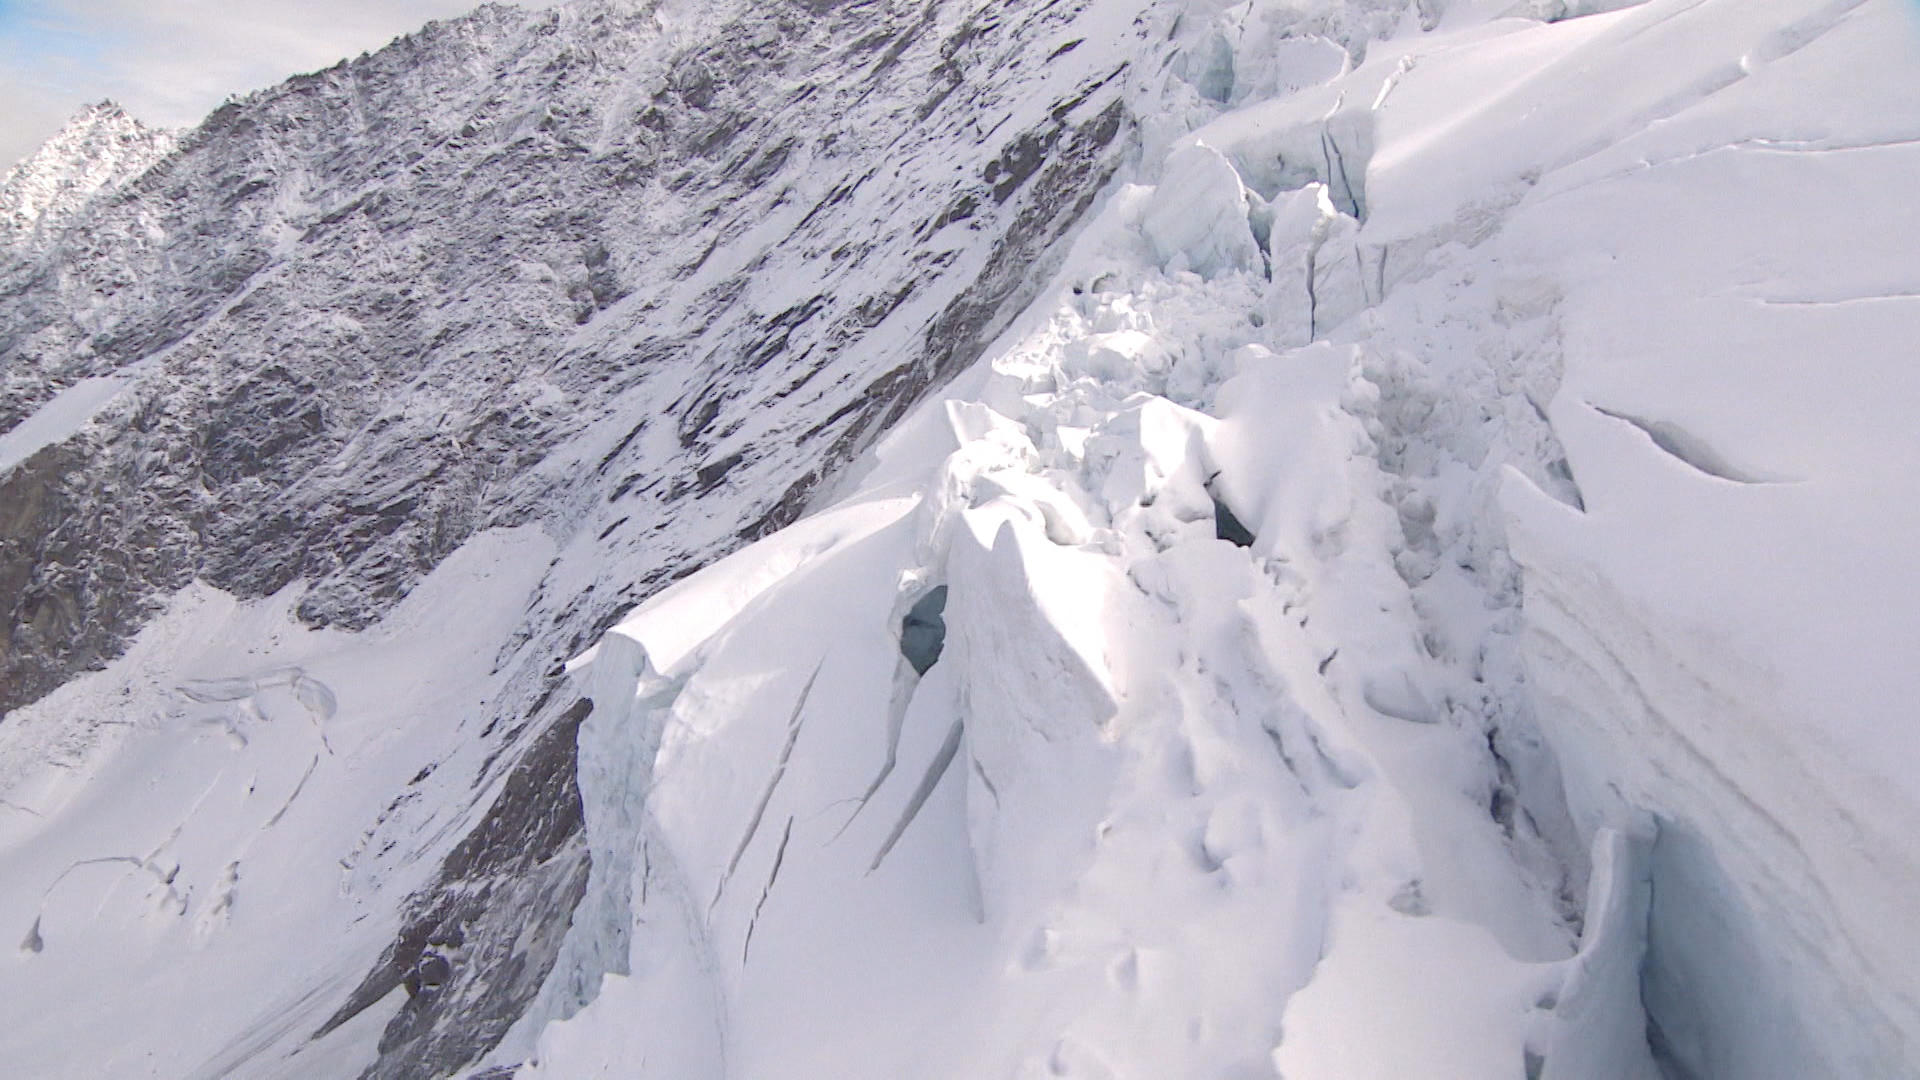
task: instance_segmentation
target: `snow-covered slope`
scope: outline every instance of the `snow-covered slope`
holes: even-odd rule
[[[1759,1078],[1920,1075],[1920,944],[1904,912],[1919,877],[1911,701],[1920,700],[1911,423],[1920,225],[1905,183],[1920,149],[1920,14],[1901,0],[933,3],[592,4],[532,15],[492,8],[222,111],[141,176],[103,181],[68,225],[8,247],[0,340],[12,430],[0,435],[0,662],[0,918],[23,942],[0,976],[1,1052],[29,1075],[638,1077]]]

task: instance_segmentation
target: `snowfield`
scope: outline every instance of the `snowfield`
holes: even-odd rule
[[[494,1078],[1277,1080],[1748,1080],[1920,1076],[1920,662],[1920,425],[1920,8],[1903,0],[1096,1],[1078,8],[1081,62],[1121,76],[1135,147],[1070,238],[1050,281],[975,362],[822,486],[800,520],[655,591],[567,664],[583,844],[526,871],[585,881],[532,1001],[453,1075]],[[0,1055],[25,1076],[414,1076],[382,1055],[415,1005],[397,980],[362,979],[439,860],[505,786],[469,721],[511,678],[499,661],[542,595],[606,569],[590,544],[530,525],[481,531],[366,630],[308,629],[292,618],[301,587],[258,601],[193,584],[115,661],[8,715],[0,730],[0,928],[22,942],[0,966]],[[83,429],[120,385],[82,381],[0,438],[0,470]],[[429,940],[455,971],[492,943]],[[138,723],[102,723],[123,698],[163,704]]]

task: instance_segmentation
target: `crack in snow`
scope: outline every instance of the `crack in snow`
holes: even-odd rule
[[[789,721],[787,739],[744,832],[716,888],[714,896],[709,905],[709,914],[718,903],[727,885],[752,842],[778,786],[785,774],[802,730],[805,710],[811,691],[824,665],[824,656],[816,665],[801,691]]]
[[[1733,465],[1713,447],[1676,423],[1649,419],[1588,403],[1590,407],[1603,416],[1628,424],[1646,435],[1655,447],[1699,473],[1718,479],[1746,485],[1761,485],[1797,482],[1791,479],[1769,476]]]
[[[930,763],[919,784],[892,830],[877,852],[867,870],[869,875],[878,869],[919,813],[948,770],[960,746],[965,721],[956,718],[943,743]]]
[[[766,882],[752,915],[743,941],[741,961],[743,966],[747,963],[755,930],[782,868],[796,819],[789,815]]]
[[[903,731],[905,718],[921,676],[913,672],[911,663],[903,657],[897,667],[887,718],[887,745],[885,758],[879,770],[863,792],[855,798],[856,804],[853,810],[835,833],[833,839],[837,840],[853,824],[897,766],[898,752]]]

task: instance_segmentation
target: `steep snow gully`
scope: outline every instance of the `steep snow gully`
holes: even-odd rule
[[[0,978],[0,1052],[36,1076],[657,1077],[1723,1080],[1920,1076],[1920,738],[1916,738],[1920,428],[1920,302],[1920,13],[1903,0],[1093,1],[793,5],[808,18],[887,27],[814,65],[785,56],[753,92],[833,96],[874,124],[814,199],[772,198],[651,285],[642,255],[611,240],[579,270],[588,317],[552,358],[536,464],[494,460],[492,510],[402,574],[358,540],[334,563],[248,591],[212,574],[154,577],[154,612],[82,673],[0,723],[0,922],[23,936]],[[7,373],[21,422],[0,466],[11,484],[114,442],[115,396],[153,380],[189,339],[38,381]],[[597,12],[648,12],[672,44],[633,46],[691,109],[733,88],[705,47],[745,25],[670,4],[577,6],[528,20],[590,50]],[[73,175],[108,192],[89,205],[40,173],[7,202],[21,246],[108,200],[125,170],[97,163]],[[581,374],[659,317],[710,352],[604,387]],[[884,297],[831,274],[856,249],[903,284]],[[181,152],[111,116],[110,137],[150,155]],[[729,152],[774,176],[800,143]],[[313,592],[334,603],[377,594],[353,619],[314,618]],[[617,263],[631,302],[592,292],[592,268]]]

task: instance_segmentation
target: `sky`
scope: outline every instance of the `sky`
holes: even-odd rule
[[[0,172],[30,153],[84,105],[109,98],[146,123],[168,127],[192,126],[228,96],[272,85],[293,74],[324,68],[343,58],[374,49],[428,21],[462,13],[481,0],[151,0],[0,0]],[[519,0],[531,6],[546,6],[554,0]]]

